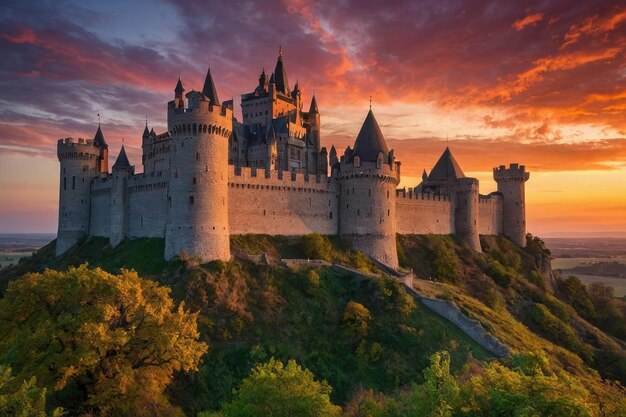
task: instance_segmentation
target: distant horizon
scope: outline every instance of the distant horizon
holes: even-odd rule
[[[553,233],[541,234],[530,233],[534,236],[544,239],[626,239],[626,231],[617,231],[610,234],[600,234],[600,232],[570,232],[570,234],[557,234]],[[37,235],[56,236],[58,232],[12,232],[0,231],[0,238],[6,236],[33,236]]]

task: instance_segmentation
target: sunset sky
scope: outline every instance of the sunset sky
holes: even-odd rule
[[[0,4],[0,232],[56,232],[59,170],[55,142],[60,137],[94,137],[99,113],[112,160],[117,154],[123,138],[132,163],[141,166],[140,143],[146,115],[158,134],[166,129],[166,106],[180,73],[187,90],[200,89],[210,63],[221,100],[236,99],[255,88],[262,67],[272,71],[281,44],[291,87],[298,81],[307,107],[314,91],[322,116],[322,144],[343,149],[354,141],[373,96],[373,110],[387,140],[402,163],[403,185],[415,186],[424,167],[429,171],[448,144],[466,174],[479,177],[482,194],[496,189],[490,173],[494,166],[516,162],[525,164],[532,174],[527,186],[528,231],[541,236],[626,235],[626,7],[623,1],[373,1],[303,1],[299,0],[235,1],[139,1],[19,0]]]

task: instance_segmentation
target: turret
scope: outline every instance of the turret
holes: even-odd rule
[[[320,136],[321,124],[320,119],[320,115],[315,95],[313,95],[310,106],[308,116],[309,114],[309,122],[311,126],[310,130],[313,138],[316,144],[316,148],[319,152],[321,145]]]
[[[276,91],[280,92],[288,96],[290,95],[290,91],[289,86],[286,69],[283,63],[282,45],[279,50],[278,58],[274,72],[273,77],[275,83]]]
[[[56,256],[61,255],[74,245],[80,238],[89,233],[91,194],[91,183],[94,178],[106,172],[107,167],[108,147],[99,125],[97,131],[93,139],[84,139],[80,138],[76,140],[72,138],[59,139],[57,145],[57,154],[60,164],[59,220],[56,247]]]
[[[142,136],[142,158],[143,172],[145,173],[149,171],[146,168],[146,156],[150,154],[152,149],[152,143],[150,133],[148,129],[147,119],[146,124]]]
[[[174,107],[177,108],[183,108],[184,106],[184,99],[183,95],[185,90],[183,86],[182,82],[179,75],[179,77],[174,92],[175,92],[174,103]]]
[[[128,178],[134,174],[134,166],[131,165],[126,154],[124,146],[122,146],[119,154],[112,168],[111,205],[111,213],[110,242],[113,247],[117,246],[126,236],[128,231],[129,213],[129,202],[127,184],[128,186]]]
[[[397,164],[393,159],[393,152],[389,151],[384,138],[372,111],[370,110],[357,137],[353,151],[349,147],[341,160],[338,178],[340,186],[340,220],[339,229],[342,236],[351,240],[355,248],[364,252],[375,260],[392,268],[398,268],[395,214],[396,209],[395,190],[400,179],[397,170]]]
[[[454,214],[455,234],[472,249],[478,252],[481,252],[478,223],[479,213],[478,201],[479,199],[479,183],[478,179],[465,177],[453,181],[450,185],[450,195],[454,210]]]
[[[203,92],[190,91],[187,95],[187,108],[176,108],[173,101],[168,104],[168,129],[171,135],[171,163],[169,171],[169,186],[167,200],[165,259],[184,254],[205,261],[230,259],[230,251],[228,217],[228,143],[233,124],[233,113],[231,108],[220,105],[210,71],[206,75],[209,80]]]
[[[525,182],[529,179],[530,173],[526,171],[526,167],[513,162],[508,169],[503,165],[493,169],[494,180],[497,182],[497,189],[503,198],[503,233],[514,242],[523,248],[526,244],[525,198]]]

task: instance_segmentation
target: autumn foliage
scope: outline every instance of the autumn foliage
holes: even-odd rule
[[[100,269],[90,269],[85,265],[63,272],[48,270],[41,274],[29,274],[11,283],[4,297],[0,302],[0,360],[13,368],[16,380],[28,380],[36,374],[39,384],[56,393],[53,400],[76,414],[93,415],[177,415],[177,411],[163,394],[176,371],[196,371],[200,359],[207,349],[207,345],[199,340],[195,315],[186,312],[182,304],[176,307],[169,295],[169,289],[139,277],[136,272],[124,270],[118,275],[109,274]]]

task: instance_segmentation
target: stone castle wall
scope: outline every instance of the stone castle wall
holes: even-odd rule
[[[498,194],[491,194],[487,196],[479,195],[478,210],[479,215],[478,220],[479,230],[479,234],[484,235],[494,235],[501,234],[503,230],[503,210],[502,197]]]
[[[429,194],[413,193],[413,190],[397,190],[396,195],[396,212],[397,232],[400,234],[450,234],[454,233],[454,222],[452,206],[450,200],[445,196],[436,196]]]
[[[238,173],[233,166],[229,166],[228,188],[229,192],[229,225],[231,234],[246,234],[303,235],[314,232],[322,234],[333,235],[338,233],[338,202],[336,182],[326,177],[306,176],[300,173],[283,173],[279,176],[278,172],[261,169],[242,168]]]
[[[135,175],[128,180],[129,203],[129,215],[128,234],[130,238],[139,237],[163,237],[165,233],[166,209],[168,186],[168,174],[166,170],[161,175],[155,174],[149,175]]]

